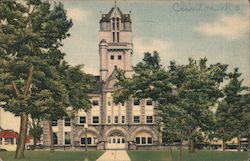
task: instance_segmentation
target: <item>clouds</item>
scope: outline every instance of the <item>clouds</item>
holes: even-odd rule
[[[134,42],[134,53],[136,54],[135,56],[139,57],[139,61],[142,58],[145,52],[149,52],[158,51],[160,55],[161,58],[164,59],[169,58],[167,59],[172,59],[174,54],[173,53],[173,49],[172,51],[174,44],[168,40],[158,39],[154,38],[156,39],[135,39]]]
[[[249,20],[247,15],[229,15],[231,16],[220,15],[214,22],[202,23],[197,27],[196,26],[195,30],[207,36],[216,36],[224,38],[230,40],[234,40],[239,38],[247,32],[248,32],[249,28]]]
[[[73,8],[69,8],[67,11],[68,16],[74,21],[72,22],[87,23],[89,18],[91,14],[89,11],[79,8],[75,8],[77,7]]]

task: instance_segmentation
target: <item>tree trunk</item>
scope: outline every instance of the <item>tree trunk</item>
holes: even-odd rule
[[[241,136],[238,136],[237,139],[238,146],[237,147],[238,152],[240,152],[241,148]]]
[[[195,153],[195,142],[192,138],[190,142],[190,149],[191,153]]]
[[[34,143],[33,147],[34,145],[33,150],[37,149],[36,148],[37,142],[37,138],[33,136]]]
[[[25,157],[24,156],[25,145],[27,133],[28,121],[28,115],[26,113],[22,113],[21,115],[21,119],[20,130],[18,142],[16,151],[15,156],[16,159],[20,159]]]
[[[226,148],[226,142],[224,138],[223,140],[223,143],[222,146],[224,152]]]
[[[169,156],[169,160],[172,161],[172,150],[171,145],[169,145],[169,149],[170,155]]]
[[[26,139],[27,135],[28,123],[28,113],[27,115],[24,111],[21,115],[20,131],[19,136],[18,142],[15,155],[15,158],[18,159],[24,158],[24,154]],[[29,68],[28,78],[25,85],[24,92],[24,97],[28,97],[27,96],[29,93],[31,83],[32,79],[33,71],[34,67],[31,65]],[[20,95],[20,94],[15,83],[16,82],[12,82],[13,87],[15,91],[17,97],[21,96]]]
[[[182,160],[183,156],[183,150],[182,139],[180,142],[179,156],[179,161],[182,161],[183,159]]]
[[[52,124],[50,120],[49,122],[49,128],[50,140],[51,144],[50,145],[50,152],[53,153],[54,153],[54,146],[53,133]]]

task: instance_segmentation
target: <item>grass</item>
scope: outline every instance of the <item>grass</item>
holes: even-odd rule
[[[83,151],[57,151],[53,154],[47,151],[26,151],[25,154],[25,159],[17,160],[20,161],[96,161],[96,159],[100,157],[103,152],[104,151],[90,151],[87,153]],[[228,152],[208,151],[198,151],[194,154],[190,154],[186,151],[184,151],[183,154],[183,161],[247,161],[248,156],[247,152]],[[179,155],[178,151],[173,151],[172,160],[170,160],[170,153],[167,151],[128,151],[128,153],[131,159],[131,161],[178,161],[178,155]],[[4,161],[18,161],[14,159],[14,152],[0,152],[0,157]]]
[[[197,151],[195,154],[191,154],[186,151],[184,151],[183,154],[183,161],[247,161],[248,155],[248,153],[246,152],[228,152],[208,151]],[[178,151],[173,151],[172,154],[172,160],[170,158],[170,152],[166,151],[128,151],[128,153],[132,161],[174,161],[178,161],[179,155]]]
[[[48,151],[26,151],[25,154],[25,159],[17,160],[20,161],[96,161],[96,159],[104,152],[102,151],[90,151],[86,153],[87,152],[81,151],[57,151],[53,154]],[[14,157],[15,153],[13,152],[0,152],[0,158],[4,161],[18,161],[14,159]]]

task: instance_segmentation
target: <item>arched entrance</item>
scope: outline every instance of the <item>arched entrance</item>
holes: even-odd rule
[[[106,149],[126,149],[126,143],[127,145],[126,141],[125,136],[121,135],[123,134],[117,131],[116,131],[112,133],[107,137]]]

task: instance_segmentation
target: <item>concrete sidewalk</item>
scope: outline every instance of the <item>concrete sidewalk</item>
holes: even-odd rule
[[[97,161],[131,161],[131,160],[128,155],[126,151],[124,150],[109,150],[107,151],[96,160]]]

